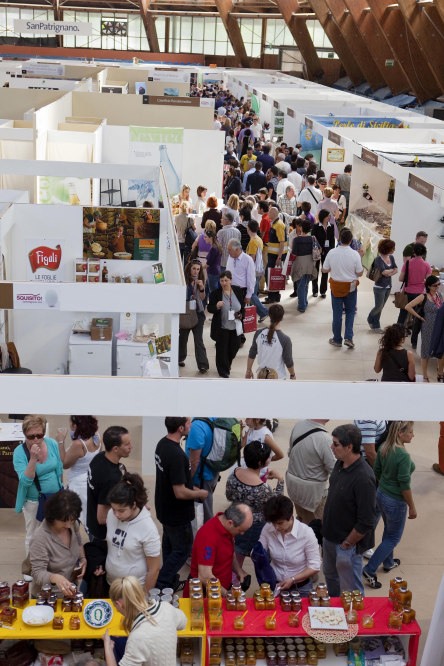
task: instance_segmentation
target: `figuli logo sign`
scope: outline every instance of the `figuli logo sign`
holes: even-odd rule
[[[33,240],[35,239],[27,239],[27,250],[28,254],[27,271],[27,280],[31,281],[49,283],[62,282],[64,279],[64,266],[61,264],[63,253],[64,240],[51,240],[50,245],[45,245],[45,239]]]

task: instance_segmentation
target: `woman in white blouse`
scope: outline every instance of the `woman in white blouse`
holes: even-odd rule
[[[321,561],[318,542],[313,530],[306,525],[298,521],[293,515],[293,503],[289,498],[283,495],[278,495],[270,498],[265,504],[263,510],[266,525],[263,527],[259,541],[268,553],[271,559],[271,565],[281,590],[297,589],[302,597],[308,597],[308,593],[312,588],[312,577],[321,569]]]

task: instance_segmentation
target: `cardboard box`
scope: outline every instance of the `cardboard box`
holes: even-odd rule
[[[91,340],[94,341],[112,340],[113,332],[113,318],[93,318],[91,328]]]

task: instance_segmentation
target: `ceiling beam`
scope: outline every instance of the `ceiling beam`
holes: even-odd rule
[[[444,21],[444,4],[443,0],[433,0],[433,4],[440,16],[442,21]]]
[[[250,61],[247,55],[241,32],[240,27],[236,19],[231,16],[230,13],[233,9],[233,4],[232,0],[215,0],[217,8],[230,41],[236,57],[241,67],[246,68],[250,68]]]
[[[383,30],[381,30],[373,14],[364,10],[367,8],[367,0],[343,0],[351,15],[379,70],[394,96],[410,91],[411,87],[392,51],[389,43]],[[386,60],[391,60],[395,58],[395,62],[394,66],[386,66]]]
[[[444,32],[444,25],[438,12],[432,4],[426,6],[418,6],[416,0],[399,0],[399,6],[403,17],[411,32],[411,36],[416,42],[426,58],[440,88],[441,92],[444,92],[444,40],[441,36]]]
[[[150,0],[138,0],[139,7],[141,16],[145,31],[149,46],[150,51],[154,53],[160,53],[160,48],[155,25],[155,21],[152,15],[148,11],[150,7]]]
[[[351,50],[329,11],[328,7],[325,0],[310,0],[310,4],[333,47],[341,62],[347,74],[355,86],[364,81],[364,76]]]
[[[391,11],[387,8],[391,5],[389,0],[366,0],[381,30],[383,30],[394,54],[415,95],[422,104],[440,95],[440,89],[424,55],[411,35],[403,20],[399,10]]]
[[[305,20],[296,19],[293,14],[299,9],[298,0],[275,0],[278,8],[299,49],[308,71],[309,77],[315,80],[320,80],[323,76],[323,72],[320,61],[315,48]]]

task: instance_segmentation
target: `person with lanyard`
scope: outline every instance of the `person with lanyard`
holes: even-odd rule
[[[279,268],[284,264],[288,247],[287,243],[288,237],[286,227],[279,217],[279,210],[274,206],[269,209],[269,216],[271,223],[269,234],[268,251],[268,257],[267,270],[271,268]],[[271,290],[269,282],[269,290],[267,299],[263,303],[270,304],[280,301],[281,297],[280,292]]]
[[[221,273],[219,277],[220,287],[211,293],[207,311],[213,315],[211,326],[211,337],[216,343],[216,365],[219,376],[226,378],[230,376],[232,362],[237,354],[241,343],[241,337],[238,333],[236,325],[238,319],[241,323],[245,315],[245,303],[242,290],[239,286],[232,285],[232,273],[228,270]],[[248,256],[247,260],[251,263],[254,275],[254,264]]]
[[[318,285],[319,275],[321,276],[320,289],[320,294],[321,298],[326,298],[326,294],[328,286],[328,274],[320,271],[321,263],[322,267],[328,254],[335,246],[335,233],[334,226],[329,222],[330,214],[328,210],[324,209],[320,211],[318,216],[319,222],[315,223],[312,229],[312,236],[315,237],[321,248],[321,259],[316,262],[316,268],[318,272],[317,276],[312,281],[312,289],[313,297],[317,297],[318,293]]]
[[[184,273],[187,290],[186,300],[189,302],[189,307],[190,311],[197,310],[197,315],[198,323],[191,329],[180,328],[179,323],[179,366],[184,368],[187,355],[187,344],[190,331],[193,332],[196,362],[200,372],[203,374],[208,372],[209,364],[205,347],[203,340],[203,330],[205,319],[205,315],[203,301],[205,298],[205,285],[203,271],[200,261],[193,260],[186,265]]]

